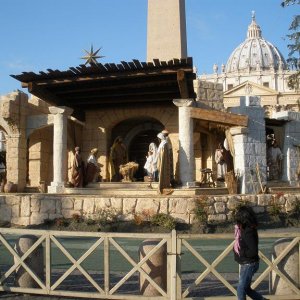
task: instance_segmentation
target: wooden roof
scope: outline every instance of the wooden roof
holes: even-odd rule
[[[99,63],[95,65],[89,66],[81,65],[77,67],[72,67],[65,71],[47,69],[47,72],[41,72],[37,73],[29,72],[24,72],[19,75],[10,75],[14,78],[20,81],[23,87],[27,88],[30,93],[42,99],[52,105],[59,106],[67,106],[74,109],[74,115],[83,120],[84,110],[99,108],[106,106],[125,105],[156,104],[154,105],[170,102],[174,99],[179,98],[195,98],[193,82],[197,75],[193,72],[193,62],[191,57],[184,59],[175,59],[167,62],[154,59],[153,62],[141,62],[135,59],[131,62],[127,62],[123,61],[119,64],[109,63],[103,64]]]

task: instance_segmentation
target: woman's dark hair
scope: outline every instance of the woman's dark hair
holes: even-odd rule
[[[250,226],[257,226],[257,219],[255,213],[251,207],[243,205],[243,206],[238,207],[234,217],[236,223],[239,224],[244,228]]]

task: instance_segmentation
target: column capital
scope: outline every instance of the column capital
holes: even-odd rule
[[[192,99],[174,99],[173,102],[177,107],[190,107],[194,106],[194,102],[196,102]]]
[[[53,114],[64,114],[68,116],[69,116],[73,113],[73,109],[69,108],[70,107],[62,106],[58,107],[56,106],[50,106],[49,109],[50,113]]]
[[[230,130],[231,135],[238,135],[247,134],[249,131],[247,127],[235,126],[237,127],[231,127]]]

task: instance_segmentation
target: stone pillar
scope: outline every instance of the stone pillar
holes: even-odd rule
[[[195,187],[195,164],[194,149],[193,132],[194,128],[193,124],[193,120],[190,116],[190,109],[194,102],[192,99],[176,99],[172,101],[178,108],[178,117],[179,139],[179,171],[180,181],[183,187]]]
[[[259,106],[259,98],[247,96],[245,97],[241,97],[241,102],[239,107],[235,107],[230,109],[232,113],[247,115],[249,119],[247,128],[241,127],[234,127],[230,129],[230,131],[233,137],[234,147],[235,152],[234,163],[235,173],[239,175],[240,185],[240,193],[245,194],[256,194],[260,192],[261,188],[256,168],[258,164],[261,183],[264,187],[266,183],[266,168],[267,164],[266,159],[266,135],[265,130],[264,109]]]
[[[65,107],[49,107],[49,111],[53,114],[54,133],[53,142],[53,180],[48,188],[48,193],[64,193],[64,180],[66,175],[67,167],[67,120],[68,116],[72,114],[72,109]]]
[[[39,279],[43,282],[44,278],[44,267],[43,248],[41,244],[26,258],[25,262],[30,269],[36,274]],[[40,286],[37,283],[25,269],[20,265],[16,270],[15,277],[15,281],[17,286],[21,287],[30,288],[35,288]],[[20,237],[18,241],[16,242],[15,249],[19,256],[22,257],[28,250],[38,239],[36,236],[30,235],[25,235]],[[16,259],[14,263],[17,263]]]
[[[299,288],[299,282],[300,277],[299,270],[299,249],[298,243],[290,250],[286,257],[281,260],[277,266],[280,272],[281,271],[295,286]],[[271,293],[275,295],[291,295],[295,294],[283,279],[273,272],[271,274]],[[275,260],[290,243],[291,243],[292,239],[287,238],[283,238],[276,241],[274,245],[273,253],[273,257]]]
[[[26,162],[26,154],[27,142],[24,134],[15,133],[17,134],[12,134],[8,136],[7,141],[7,151],[6,155],[7,163],[7,180],[17,185],[17,191],[22,192],[26,185],[26,173],[27,169]]]
[[[16,91],[4,96],[0,96],[1,108],[0,114],[1,118],[0,122],[2,128],[6,131],[7,137],[6,146],[7,180],[17,185],[17,191],[22,193],[26,185],[27,164],[26,161],[27,146],[26,131],[26,119],[28,108],[28,97],[24,92]]]
[[[166,243],[161,248],[156,251],[142,266],[142,268],[150,277],[156,283],[164,290],[166,291],[167,283],[167,254]],[[151,297],[156,296],[162,296],[157,289],[151,285],[144,275],[140,273],[140,290],[142,295]],[[158,243],[159,245],[160,240],[146,240],[142,242],[139,248],[139,255],[141,261]]]

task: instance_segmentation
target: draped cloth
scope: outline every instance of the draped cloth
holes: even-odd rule
[[[154,172],[158,171],[157,170],[157,148],[155,144],[156,143],[150,143],[149,148],[148,154],[146,162],[144,166],[144,168],[149,176],[153,176]]]
[[[126,147],[123,143],[121,137],[117,137],[114,142],[112,147],[111,148],[109,160],[110,164],[110,180],[114,182],[116,182],[120,181],[122,177],[120,174],[120,165],[126,164],[127,162],[127,151]]]
[[[92,153],[88,158],[87,163],[85,179],[86,183],[87,184],[91,182],[96,182],[98,173],[100,170],[96,159],[94,155]]]
[[[71,183],[72,183],[74,187],[83,187],[84,171],[84,163],[82,159],[80,154],[76,152],[74,158],[72,166],[71,177]]]
[[[162,140],[159,146],[158,150],[158,154],[157,165],[159,173],[159,179],[158,190],[161,195],[162,193],[165,188],[169,189],[171,185],[170,178],[171,180],[171,170],[170,157],[170,153],[167,141],[166,140]]]
[[[240,246],[241,234],[241,230],[240,226],[236,224],[234,228],[234,235],[235,237],[234,246],[233,248],[235,253],[238,255],[240,254]]]
[[[235,157],[235,153],[234,146],[233,138],[231,134],[229,129],[228,128],[225,132],[225,134],[227,142],[229,149],[230,152],[233,158]],[[228,150],[227,148],[226,150]]]

